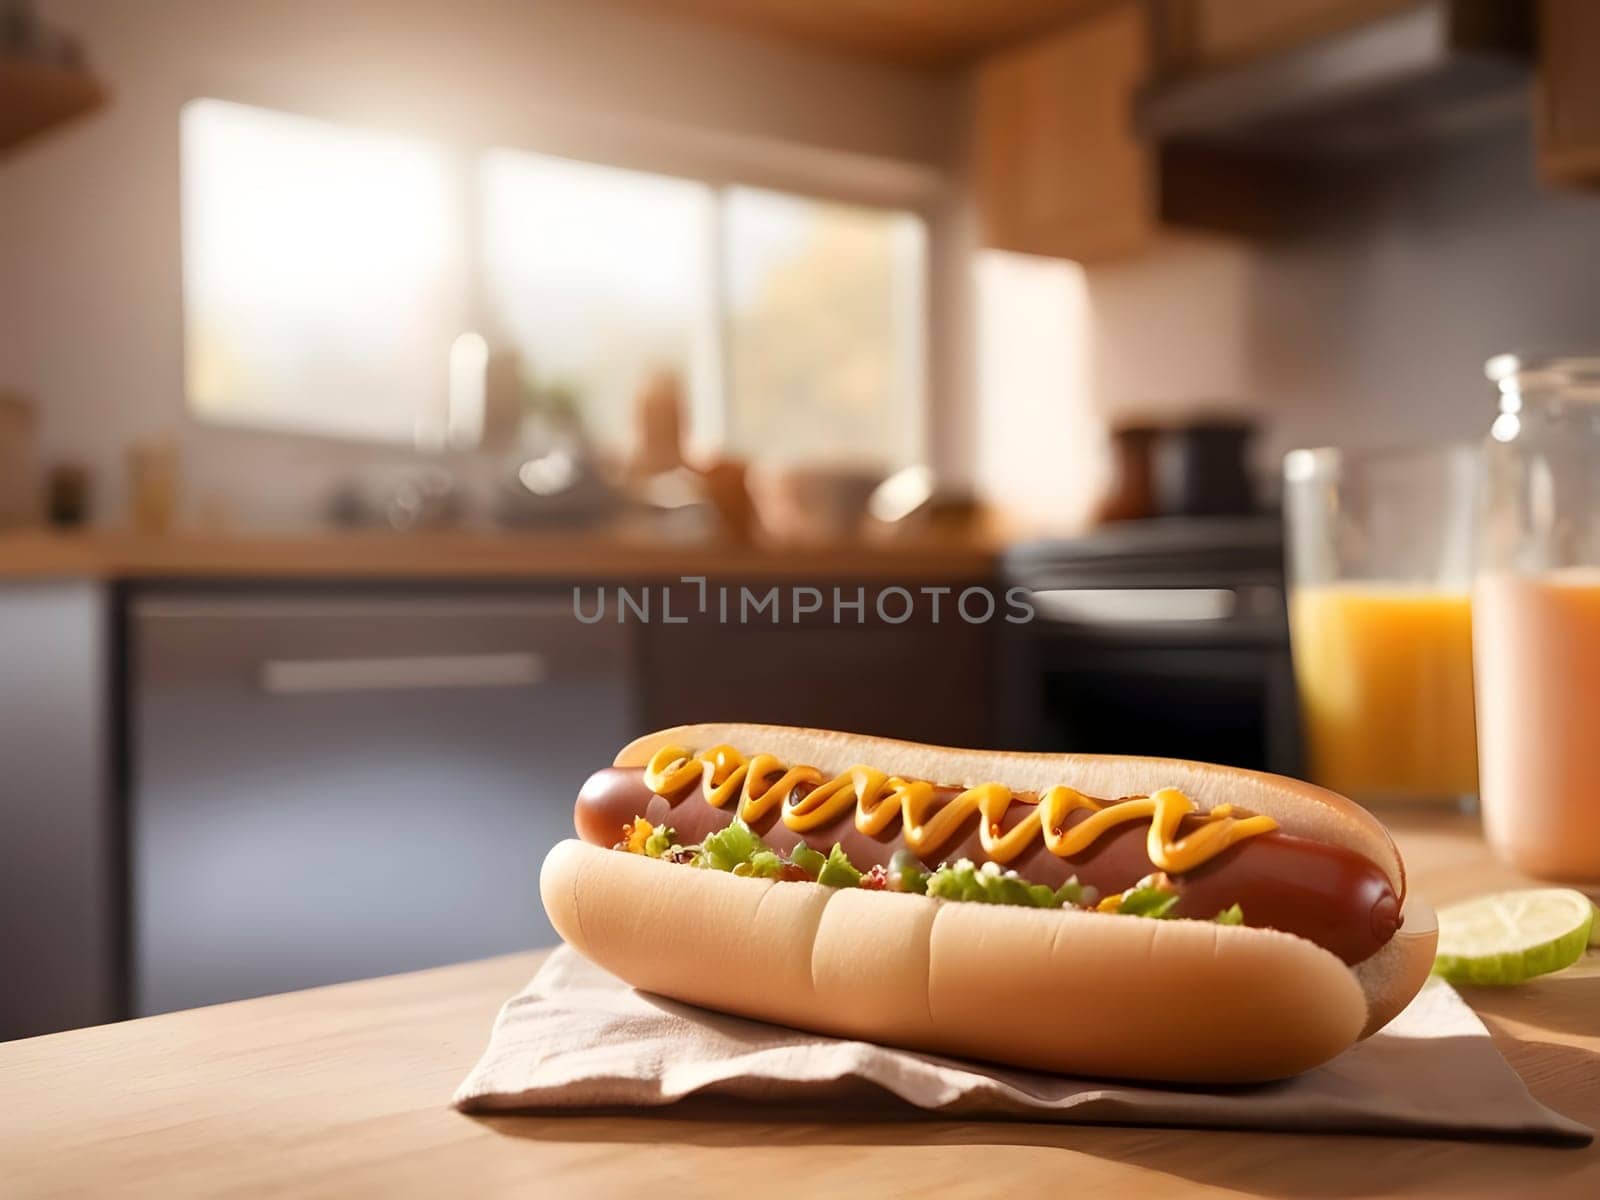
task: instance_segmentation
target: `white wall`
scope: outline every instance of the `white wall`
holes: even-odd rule
[[[221,506],[243,524],[296,525],[314,521],[335,483],[353,477],[379,492],[418,461],[391,450],[206,427],[188,418],[183,404],[178,203],[178,111],[193,96],[214,96],[450,141],[521,146],[647,168],[869,199],[918,197],[939,212],[955,88],[917,73],[838,59],[657,16],[648,5],[593,0],[43,0],[41,15],[84,39],[93,65],[114,93],[110,107],[0,163],[0,381],[40,406],[41,459],[85,461],[94,471],[99,516],[114,520],[122,513],[124,449],[131,440],[170,435],[181,443],[190,509]],[[935,361],[935,409],[960,409],[959,372],[941,371]],[[479,459],[462,465],[482,475],[490,465]]]
[[[1293,240],[1277,245],[1177,238],[1137,262],[1087,272],[1091,384],[1100,411],[1116,416],[1172,416],[1223,408],[1257,413],[1265,427],[1254,456],[1262,475],[1274,480],[1283,451],[1298,445],[1382,446],[1481,438],[1492,420],[1494,398],[1481,373],[1485,359],[1507,349],[1538,347],[1600,351],[1600,193],[1551,191],[1536,183],[1527,131],[1519,124],[1345,172]]]
[[[1108,483],[1106,421],[1094,402],[1090,311],[1084,270],[1073,262],[991,251],[980,254],[973,267],[976,319],[976,388],[981,408],[974,439],[973,474],[980,494],[1022,528],[1072,528],[1087,520]]]

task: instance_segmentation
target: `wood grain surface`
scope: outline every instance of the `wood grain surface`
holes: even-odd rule
[[[619,1195],[642,1197],[686,1195],[1019,1196],[1169,1197],[1175,1195],[1600,1196],[1600,1151],[1375,1137],[1319,1136],[910,1119],[899,1110],[847,1113],[695,1104],[660,1113],[468,1118],[448,1108],[449,1095],[483,1048],[494,1013],[534,972],[540,956],[529,954],[239,1003],[0,1045],[0,1193],[9,1196],[151,1194],[166,1196],[291,1193],[298,1196]],[[1504,1054],[1540,1100],[1590,1125],[1600,1125],[1600,962],[1585,964],[1514,990],[1468,992]],[[1439,903],[1520,881],[1488,857],[1471,818],[1388,813],[1409,863],[1414,893]]]
[[[66,534],[26,530],[0,533],[0,580],[37,578],[158,579],[457,579],[571,582],[596,579],[673,579],[684,574],[747,579],[878,579],[907,582],[988,579],[997,559],[996,545],[983,536],[932,534],[893,539],[784,546],[746,545],[706,541],[672,543],[619,532],[356,532],[289,534],[202,534],[145,535],[110,531]]]

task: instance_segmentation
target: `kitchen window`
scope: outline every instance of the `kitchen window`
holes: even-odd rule
[[[187,398],[196,416],[227,423],[436,448],[470,448],[481,438],[490,361],[541,387],[559,387],[575,397],[589,434],[604,451],[627,449],[633,396],[653,371],[676,371],[688,393],[691,441],[743,457],[862,459],[893,467],[921,458],[926,344],[927,227],[918,213],[845,204],[729,183],[717,184],[503,148],[467,152],[213,99],[186,105],[181,128]]]
[[[265,110],[205,99],[185,106],[181,129],[186,390],[191,411],[204,418],[268,428],[367,439],[411,441],[418,425],[443,399],[443,367],[450,340],[467,328],[465,273],[459,209],[447,155],[426,143],[360,131]]]
[[[717,390],[717,354],[712,263],[716,193],[699,182],[508,150],[491,150],[482,157],[479,175],[485,317],[491,339],[513,354],[523,377],[570,389],[578,398],[590,435],[603,443],[617,441],[628,428],[633,393],[653,370],[670,369],[681,377],[695,408]]]
[[[740,455],[844,459],[872,457],[871,448],[887,448],[898,459],[915,443],[922,402],[925,226],[914,214],[830,204],[775,192],[733,187],[722,194],[724,356],[727,372],[726,443]]]

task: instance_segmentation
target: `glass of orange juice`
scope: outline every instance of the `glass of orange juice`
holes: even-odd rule
[[[1471,596],[1478,457],[1475,447],[1463,445],[1388,451],[1294,450],[1285,459],[1284,507],[1288,547],[1290,640],[1310,779],[1364,803],[1441,802],[1470,807],[1478,792],[1473,682]]]

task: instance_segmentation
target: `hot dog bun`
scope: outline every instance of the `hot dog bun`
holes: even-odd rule
[[[585,956],[637,987],[691,1003],[825,1033],[1063,1073],[1184,1082],[1252,1082],[1287,1077],[1325,1061],[1392,1018],[1421,986],[1433,959],[1432,915],[1412,904],[1402,933],[1354,970],[1312,942],[1277,931],[1196,921],[1119,918],[1091,913],[942,902],[919,896],[740,878],[566,841],[548,855],[540,878],[543,901],[556,930]],[[1399,856],[1381,827],[1363,811],[1332,793],[1279,777],[1173,760],[964,751],[822,731],[747,725],[703,725],[674,728],[638,740],[618,754],[615,766],[640,766],[663,744],[703,748],[726,742],[835,772],[863,762],[909,777],[968,785],[996,778],[1021,791],[1064,783],[1109,797],[1179,786],[1204,809],[1225,801],[1276,817],[1286,830],[1351,847],[1390,872],[1398,893],[1404,882]]]

